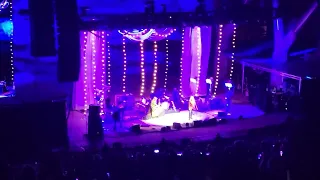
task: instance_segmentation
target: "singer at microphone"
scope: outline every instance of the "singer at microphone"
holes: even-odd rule
[[[198,110],[198,109],[194,96],[190,96],[189,101],[188,107],[189,111],[189,120],[192,120],[193,110]]]

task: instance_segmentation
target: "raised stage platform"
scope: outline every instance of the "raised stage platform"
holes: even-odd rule
[[[172,141],[179,141],[183,138],[189,138],[197,141],[213,139],[216,135],[218,133],[225,137],[231,137],[245,135],[249,130],[266,127],[267,126],[279,125],[285,121],[288,115],[287,113],[273,114],[269,114],[265,115],[261,110],[249,104],[234,104],[231,109],[231,114],[226,117],[227,123],[223,124],[219,124],[216,126],[196,128],[188,128],[180,130],[173,130],[166,132],[160,132],[162,126],[172,126],[173,122],[182,123],[193,123],[188,120],[188,111],[184,111],[180,112],[167,114],[164,116],[157,118],[146,120],[130,118],[125,120],[122,125],[122,128],[118,128],[115,132],[113,129],[113,121],[106,121],[104,124],[105,131],[104,138],[104,142],[109,143],[120,142],[128,146],[132,146],[142,144],[152,144],[160,142],[163,138]],[[79,112],[71,112],[69,119],[69,135],[72,148],[76,149],[89,144],[84,135],[87,133],[87,122],[85,117]],[[221,110],[212,110],[205,112],[197,112],[194,116],[194,120],[205,120],[216,117]],[[130,127],[136,124],[140,124],[141,126],[142,133],[138,135],[129,131]],[[239,116],[243,116],[244,120],[239,120]]]

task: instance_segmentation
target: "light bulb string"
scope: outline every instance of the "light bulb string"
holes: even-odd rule
[[[125,93],[126,91],[126,76],[127,66],[126,51],[126,41],[125,37],[122,37],[122,43],[123,59],[123,70],[122,85],[122,92]]]
[[[84,33],[84,38],[83,42],[84,42],[83,52],[84,68],[84,114],[86,114],[88,109],[88,89],[89,91],[88,86],[88,71],[87,66],[88,68],[87,57],[87,49],[88,39],[88,35],[85,31]]]
[[[184,42],[185,44],[184,38],[185,32],[184,28],[182,28],[182,32],[181,43],[181,51],[180,66],[180,83],[179,94],[182,98],[183,97],[182,90],[182,82],[183,68],[184,52]]]
[[[154,93],[156,87],[157,81],[157,67],[158,69],[157,64],[157,41],[154,41],[154,50],[153,48],[154,58],[153,73],[153,80],[151,88],[151,93]]]

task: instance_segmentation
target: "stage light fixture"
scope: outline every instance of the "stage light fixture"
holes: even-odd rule
[[[144,53],[144,41],[141,41],[140,44],[140,54],[141,58],[140,60],[141,76],[141,81],[140,92],[140,96],[143,96],[144,95],[145,83],[145,67],[144,69],[145,65],[144,67],[145,62]]]
[[[196,95],[198,95],[199,86],[201,78],[200,75],[201,77],[201,28],[199,27],[196,28],[197,38],[197,80],[198,78],[196,85]]]
[[[124,37],[122,37],[122,44],[123,60],[123,70],[122,85],[122,92],[125,93],[126,91],[126,79],[127,63],[126,47],[126,38]]]
[[[153,80],[151,90],[151,94],[154,93],[155,87],[156,89],[157,81],[157,72],[158,68],[157,59],[157,49],[158,49],[157,45],[157,41],[154,41],[154,47],[153,51],[154,55],[154,60],[153,75]]]
[[[182,31],[182,38],[181,42],[182,44],[181,51],[180,66],[180,77],[179,82],[180,80],[179,94],[182,98],[183,97],[182,90],[182,82],[183,68],[183,64],[184,48],[184,37],[185,31],[183,26]]]
[[[229,89],[233,87],[232,83],[228,82],[226,82],[225,85],[225,87],[229,88]]]
[[[10,10],[9,8],[10,13],[9,17],[11,30],[10,33],[10,58],[11,74],[11,78],[13,89],[15,89],[14,74],[14,59],[13,55],[14,57],[13,50],[13,35],[14,31],[13,24],[13,10],[12,3],[10,3],[10,8],[9,6]],[[8,4],[7,0],[2,2],[6,2],[6,4]]]
[[[169,41],[170,40],[166,39],[165,45],[166,53],[165,67],[166,65],[165,70],[165,74],[164,85],[164,89],[166,89],[167,85],[168,72],[169,62]]]
[[[83,32],[84,37],[83,40],[83,45],[82,49],[83,53],[83,57],[82,58],[84,66],[84,82],[83,80],[84,86],[84,114],[86,114],[89,107],[88,104],[88,89],[89,91],[88,84],[88,62],[86,58],[87,50],[88,33],[87,32]]]
[[[101,88],[104,89],[104,87],[107,85],[105,84],[106,78],[105,60],[106,58],[105,53],[105,49],[106,41],[105,32],[103,31],[102,30],[101,35],[102,41],[99,42],[103,42],[100,44],[101,58],[101,68],[102,72],[101,79]],[[102,99],[103,99],[100,103],[100,115],[102,115],[104,114],[105,104],[104,98],[106,97],[105,95],[105,91],[106,90],[102,90]],[[108,72],[108,76],[107,80],[109,84],[110,83],[109,70]],[[109,58],[109,54],[108,56],[108,61],[107,59],[108,67],[109,67],[110,62]],[[109,41],[107,41],[107,46],[109,46]],[[109,50],[109,48],[107,48],[108,50],[108,54],[110,53]],[[109,35],[110,34],[107,34],[107,38]]]
[[[215,97],[217,93],[218,84],[219,84],[220,67],[220,63],[221,51],[222,40],[223,32],[222,34],[223,29],[223,25],[221,24],[219,25],[218,36],[218,42],[217,51],[216,68],[216,74],[214,88],[214,94],[213,96]]]
[[[234,60],[235,49],[236,45],[235,47],[236,39],[236,28],[237,30],[236,25],[234,22],[233,26],[233,30],[232,43],[233,53],[232,51],[231,60],[230,75],[230,80],[232,80],[233,73],[234,69],[234,62],[235,58]]]

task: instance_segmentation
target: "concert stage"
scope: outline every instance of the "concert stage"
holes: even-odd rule
[[[249,104],[234,104],[231,109],[231,115],[226,116],[227,123],[214,126],[195,128],[187,128],[180,130],[172,130],[165,132],[161,132],[161,127],[172,125],[173,122],[184,123],[191,123],[188,119],[188,112],[186,111],[175,113],[166,114],[165,116],[149,120],[135,119],[127,119],[123,122],[122,127],[117,129],[117,131],[113,131],[113,123],[111,120],[104,123],[105,132],[104,137],[104,142],[109,143],[120,142],[126,145],[152,144],[160,142],[164,138],[173,141],[178,141],[184,138],[189,138],[195,140],[206,140],[214,138],[217,133],[219,133],[225,137],[229,137],[245,135],[250,130],[269,126],[278,125],[284,122],[287,117],[287,113],[275,114],[270,114],[264,115],[264,113],[256,107]],[[73,149],[88,145],[88,142],[84,136],[87,132],[87,122],[83,115],[79,112],[71,112],[69,119],[69,134],[71,145]],[[194,116],[194,120],[206,120],[217,116],[219,110],[212,110],[205,112],[197,112]],[[130,132],[130,126],[140,124],[141,126],[142,133],[138,135],[134,133]],[[244,120],[239,120],[239,116],[243,116]]]
[[[189,123],[191,128],[193,126],[193,122],[198,120],[202,121],[206,121],[213,118],[222,119],[222,118],[230,120],[233,119],[237,119],[241,116],[244,118],[248,118],[257,117],[263,115],[264,113],[256,107],[249,104],[234,104],[231,109],[231,114],[224,116],[218,116],[219,112],[224,112],[224,110],[209,110],[204,112],[200,112],[194,111],[193,113],[192,120],[189,120],[189,113],[187,110],[178,112],[169,113],[159,117],[146,120],[141,119],[138,115],[134,114],[136,112],[126,112],[124,120],[122,124],[122,129],[118,124],[116,133],[114,133],[113,126],[114,128],[113,119],[107,119],[104,123],[105,133],[108,137],[111,133],[111,136],[118,135],[122,135],[127,134],[124,132],[129,132],[130,127],[134,125],[140,125],[141,127],[142,133],[146,133],[155,132],[161,131],[161,128],[167,126],[171,126],[175,123],[180,123],[184,127],[186,123]]]

